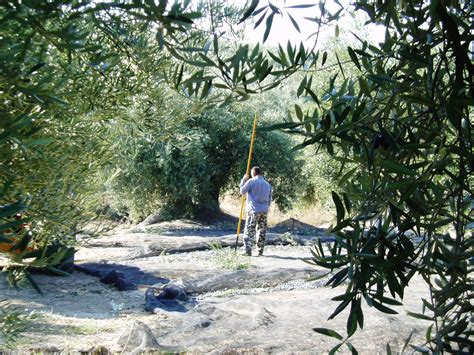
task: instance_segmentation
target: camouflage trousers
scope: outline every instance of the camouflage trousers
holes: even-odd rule
[[[245,227],[244,232],[244,236],[243,241],[246,252],[251,252],[255,237],[256,235],[256,241],[257,247],[259,254],[262,254],[264,249],[266,232],[267,224],[267,213],[257,213],[249,212],[247,215]]]

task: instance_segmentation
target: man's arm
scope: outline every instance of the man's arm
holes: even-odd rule
[[[240,194],[243,195],[249,192],[250,182],[249,177],[246,173],[242,179],[240,183]]]
[[[272,200],[272,188],[270,188],[269,195],[269,199],[268,206],[270,207]]]

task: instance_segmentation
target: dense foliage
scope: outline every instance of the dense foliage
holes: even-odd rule
[[[179,37],[197,15],[179,4],[167,9],[165,2],[140,4],[136,2],[93,3],[89,1],[53,1],[8,1],[0,3],[0,41],[2,45],[0,75],[2,105],[0,129],[0,235],[1,251],[10,258],[7,267],[11,282],[16,283],[27,268],[53,266],[68,253],[67,245],[73,243],[76,233],[80,233],[85,224],[97,217],[96,211],[101,202],[97,198],[97,176],[113,155],[114,140],[110,129],[123,117],[122,112],[133,103],[133,98],[147,89],[149,100],[159,98],[159,86],[166,82],[165,57],[155,50],[161,46],[147,46],[147,30],[158,25],[167,41],[172,41]],[[50,254],[47,249],[53,242],[65,246]],[[132,125],[146,124],[147,115],[136,117]]]
[[[174,126],[172,134],[168,139],[156,139],[157,132],[152,129],[136,138],[122,137],[122,144],[116,151],[116,168],[118,172],[108,179],[108,199],[114,209],[123,214],[129,214],[132,220],[140,220],[150,214],[159,211],[162,219],[203,216],[216,213],[219,209],[219,198],[225,191],[236,191],[241,177],[244,171],[248,152],[252,121],[247,118],[252,113],[244,109],[239,112],[229,109],[212,109],[199,114],[190,114]],[[301,174],[302,161],[297,160],[297,153],[291,151],[293,144],[289,138],[277,132],[260,132],[253,156],[253,164],[259,164],[274,186],[274,201],[282,209],[287,209],[305,185]],[[259,121],[261,126],[267,120],[262,116]]]
[[[357,1],[354,9],[366,12],[371,23],[384,23],[386,32],[384,43],[377,47],[360,38],[357,47],[348,47],[348,53],[359,74],[351,77],[342,65],[338,74],[346,79],[338,86],[335,77],[331,79],[325,95],[319,98],[309,91],[308,80],[302,82],[303,89],[312,96],[315,108],[313,114],[304,114],[296,107],[296,113],[302,122],[279,125],[293,131],[302,127],[308,136],[302,146],[319,144],[341,162],[355,166],[339,179],[348,191],[342,195],[332,192],[337,212],[336,241],[329,251],[320,245],[313,250],[315,264],[337,271],[327,283],[334,287],[348,281],[347,292],[335,298],[340,304],[330,318],[350,306],[347,328],[348,338],[364,324],[362,301],[385,313],[397,313],[390,306],[402,304],[395,298],[403,299],[405,289],[414,275],[420,274],[429,286],[431,299],[423,299],[423,313],[410,315],[431,321],[425,345],[413,348],[419,351],[448,352],[472,352],[470,316],[473,309],[471,301],[472,279],[473,176],[472,133],[474,94],[474,66],[472,60],[472,2],[407,2],[400,4],[394,1],[379,2]],[[334,350],[345,344],[354,352],[352,345],[337,333],[318,328],[318,332],[343,340]],[[320,16],[328,15],[322,8]]]
[[[105,170],[111,186],[121,178],[154,193],[136,200],[156,199],[170,206],[185,204],[215,206],[200,195],[215,196],[224,186],[236,183],[208,173],[212,166],[228,163],[218,157],[224,148],[216,148],[214,142],[231,144],[229,137],[235,137],[232,124],[218,119],[219,111],[232,122],[240,116],[208,108],[249,99],[253,95],[278,88],[291,76],[302,76],[295,95],[306,100],[292,105],[293,115],[271,127],[304,137],[298,148],[315,147],[326,150],[340,165],[340,188],[332,194],[337,213],[336,241],[330,251],[320,246],[314,249],[314,262],[335,272],[328,283],[331,287],[347,282],[346,292],[335,299],[339,303],[332,318],[350,305],[346,337],[327,329],[314,329],[343,341],[334,348],[334,352],[345,343],[355,353],[348,339],[364,324],[362,303],[388,313],[394,313],[393,305],[400,304],[412,276],[421,274],[430,289],[431,299],[423,299],[424,313],[412,315],[432,321],[425,344],[416,350],[438,352],[472,352],[471,299],[472,281],[473,173],[472,134],[474,94],[472,51],[472,1],[355,1],[353,5],[328,7],[325,0],[316,4],[278,6],[253,0],[239,13],[217,1],[198,6],[202,13],[186,11],[187,7],[162,1],[94,3],[87,1],[58,0],[49,2],[9,1],[0,4],[2,56],[0,71],[2,106],[0,145],[2,175],[0,182],[0,242],[11,244],[12,269],[50,265],[65,255],[40,253],[32,265],[23,261],[33,247],[44,251],[53,239],[69,240],[92,215],[97,179]],[[301,29],[290,13],[305,10],[315,29],[313,38],[317,44],[322,27],[335,23],[345,14],[355,11],[367,14],[369,23],[384,26],[385,41],[376,46],[354,32],[355,42],[346,49],[350,63],[332,52],[288,43],[273,49],[230,41],[227,37],[239,22],[253,21],[263,28],[263,43],[268,38],[275,16],[288,16],[297,30]],[[161,88],[164,82],[192,102],[196,113],[171,122],[153,120],[164,116],[148,114],[164,106]],[[175,170],[194,173],[186,193],[188,202],[167,192],[176,190]],[[132,158],[124,173],[109,164],[117,152]],[[338,70],[323,89],[318,81],[318,73],[330,67]],[[269,175],[279,176],[271,161],[260,163]],[[274,149],[278,138],[270,138],[262,153]],[[144,169],[146,180],[125,173]],[[149,134],[137,134],[136,120],[143,124]],[[243,138],[224,149],[243,149]],[[123,145],[116,139],[128,133],[132,133]],[[200,191],[192,190],[198,182],[207,182]],[[21,210],[26,218],[10,218]],[[136,109],[138,114],[125,113],[126,107]],[[168,129],[156,128],[163,122]],[[282,179],[281,186],[291,185]]]
[[[327,329],[314,329],[343,341],[334,350],[345,344],[355,352],[348,340],[363,323],[362,301],[383,312],[395,313],[391,306],[400,304],[405,290],[414,274],[423,277],[430,289],[431,299],[423,299],[423,313],[411,315],[433,321],[427,332],[426,344],[415,348],[420,351],[447,352],[472,352],[470,315],[472,311],[471,295],[472,281],[473,173],[472,134],[474,95],[474,66],[472,60],[472,16],[474,11],[472,1],[405,1],[356,1],[349,6],[326,7],[326,2],[280,7],[255,0],[250,2],[242,19],[254,18],[257,26],[263,26],[263,42],[268,38],[275,16],[289,16],[298,31],[300,26],[291,16],[292,11],[303,9],[308,13],[306,19],[315,23],[315,40],[324,26],[335,23],[345,14],[353,11],[364,12],[368,17],[368,23],[383,25],[386,39],[378,46],[353,33],[356,43],[346,48],[351,64],[327,51],[320,51],[290,44],[262,52],[258,46],[241,45],[230,59],[225,61],[217,49],[205,58],[201,57],[202,76],[215,69],[219,72],[215,86],[230,89],[228,100],[245,98],[249,95],[278,87],[283,80],[299,71],[307,72],[297,89],[297,95],[306,97],[313,102],[312,109],[295,104],[295,118],[272,126],[306,137],[300,148],[315,145],[323,148],[349,169],[339,179],[346,193],[332,193],[337,213],[336,242],[329,252],[321,246],[313,250],[315,263],[336,272],[327,284],[335,286],[348,282],[347,291],[335,299],[340,302],[331,319],[350,305],[346,338]],[[331,61],[339,67],[337,74],[330,79],[322,96],[317,93],[313,78]],[[358,70],[357,74],[347,70],[349,64]],[[201,90],[193,90],[197,97]]]

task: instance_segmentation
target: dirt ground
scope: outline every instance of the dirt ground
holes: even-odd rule
[[[323,231],[316,229],[302,233],[275,231],[268,235],[269,244],[263,257],[236,257],[226,245],[232,245],[236,236],[230,230],[221,230],[187,221],[182,221],[141,228],[122,230],[89,242],[79,249],[76,255],[76,263],[80,265],[91,264],[118,265],[127,271],[139,272],[139,289],[131,291],[119,291],[114,287],[100,282],[99,278],[75,271],[69,278],[36,274],[34,278],[45,294],[40,295],[27,286],[18,291],[8,287],[4,275],[0,276],[0,296],[22,309],[35,312],[37,317],[16,345],[16,352],[51,352],[58,351],[72,353],[109,351],[115,353],[136,353],[147,350],[140,339],[134,346],[132,338],[143,336],[133,332],[138,325],[145,327],[153,339],[153,350],[160,352],[221,353],[248,352],[252,353],[283,352],[327,353],[338,341],[311,331],[316,327],[328,327],[345,335],[347,310],[333,320],[326,320],[338,304],[330,299],[344,292],[344,287],[328,288],[323,286],[324,281],[311,281],[307,278],[323,273],[319,269],[303,261],[310,258],[310,245],[317,238],[327,238]],[[390,343],[393,351],[399,351],[410,334],[413,343],[419,343],[424,337],[427,322],[407,317],[405,311],[421,312],[421,298],[428,294],[421,279],[413,279],[398,315],[385,315],[366,306],[364,328],[350,340],[361,354],[385,354],[386,344]],[[144,310],[146,286],[162,279],[183,287],[192,297],[193,305],[185,312],[158,310],[154,314]],[[341,353],[349,353],[348,347],[341,347]]]

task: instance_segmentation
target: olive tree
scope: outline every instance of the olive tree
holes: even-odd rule
[[[355,42],[346,48],[350,62],[345,62],[331,52],[289,43],[280,45],[276,50],[248,45],[240,45],[232,56],[224,57],[215,43],[212,52],[200,55],[199,63],[191,54],[185,61],[201,68],[191,81],[180,82],[196,97],[203,92],[194,82],[216,72],[205,91],[214,86],[228,90],[227,101],[246,99],[250,95],[277,88],[284,80],[298,72],[307,72],[296,92],[312,101],[312,110],[295,105],[293,117],[272,127],[305,137],[299,148],[315,145],[324,149],[347,168],[339,178],[345,192],[332,194],[337,213],[337,223],[331,230],[337,236],[330,250],[320,245],[313,249],[314,263],[334,272],[327,284],[334,287],[347,282],[346,292],[335,298],[339,303],[331,318],[349,306],[347,337],[326,329],[316,327],[315,331],[343,340],[332,351],[346,344],[352,352],[356,351],[348,340],[364,323],[362,303],[386,313],[396,313],[392,306],[400,305],[406,288],[414,275],[420,275],[429,287],[430,297],[422,300],[424,312],[412,316],[433,321],[427,332],[426,343],[414,349],[425,352],[472,352],[472,327],[470,323],[472,279],[473,177],[472,132],[473,117],[474,69],[472,58],[472,27],[473,5],[471,1],[359,1],[329,9],[324,1],[312,4],[279,6],[255,0],[247,3],[241,20],[255,19],[256,26],[263,26],[262,37],[264,42],[268,38],[275,16],[291,16],[292,10],[305,9],[308,20],[315,23],[316,39],[324,26],[335,23],[346,13],[355,11],[367,14],[369,24],[383,25],[386,37],[378,46],[354,33]],[[315,75],[333,62],[339,68],[320,96],[314,84]],[[295,28],[299,30],[299,23],[290,17]]]
[[[170,100],[174,108],[170,113],[185,116],[178,120],[174,117],[172,131],[167,138],[160,138],[163,134],[164,124],[156,128],[150,127],[147,133],[133,138],[127,133],[120,139],[123,143],[117,148],[114,168],[107,174],[113,177],[107,179],[107,199],[112,208],[121,214],[128,214],[131,220],[140,221],[149,214],[153,214],[155,220],[162,219],[208,216],[219,212],[219,198],[224,193],[238,190],[239,179],[245,170],[253,121],[248,119],[255,113],[243,105],[221,109],[209,109],[199,113],[188,112],[179,102]],[[299,153],[290,150],[294,144],[292,140],[280,132],[258,132],[252,162],[262,167],[266,177],[271,179],[274,186],[274,201],[281,209],[287,209],[305,185],[301,172],[303,163],[298,157]],[[263,111],[263,116],[259,120],[259,128],[269,121]],[[162,122],[167,120],[164,116]]]
[[[147,100],[159,102],[160,86],[166,85],[167,72],[170,66],[156,39],[156,47],[148,45],[148,31],[160,31],[162,38],[168,41],[182,40],[184,32],[199,14],[191,10],[187,4],[176,3],[167,7],[167,1],[138,3],[134,1],[103,3],[61,0],[47,2],[11,0],[0,3],[2,55],[0,74],[2,105],[2,121],[0,125],[0,235],[1,251],[10,261],[4,271],[10,271],[11,281],[16,282],[23,271],[31,267],[51,267],[64,257],[66,248],[87,223],[96,217],[96,210],[101,201],[97,201],[97,175],[113,156],[114,140],[110,129],[123,117],[122,112],[133,103],[135,96],[148,90]],[[145,114],[135,118],[134,126],[151,124]],[[54,241],[65,247],[58,250],[47,249]]]
[[[332,249],[326,250],[321,244],[313,250],[315,264],[337,271],[327,283],[334,287],[348,281],[345,293],[334,299],[340,302],[330,319],[350,305],[346,337],[351,337],[364,323],[362,302],[383,312],[396,313],[392,306],[400,304],[411,278],[418,273],[429,287],[431,297],[423,300],[423,313],[409,315],[434,322],[427,331],[426,343],[414,348],[419,351],[448,352],[472,352],[470,316],[473,308],[470,301],[473,241],[472,237],[473,175],[472,137],[474,80],[474,67],[469,49],[472,42],[472,2],[391,2],[355,1],[355,10],[366,12],[371,23],[384,23],[386,32],[384,42],[377,48],[360,37],[358,46],[348,47],[348,53],[359,74],[345,78],[341,85],[336,85],[333,77],[323,98],[314,97],[315,113],[301,116],[304,131],[311,134],[302,145],[320,144],[341,161],[356,165],[340,179],[349,187],[346,195],[332,194],[337,211],[337,225],[331,230],[337,235]],[[318,332],[343,340],[335,349],[345,342],[352,351],[352,345],[340,335],[318,328]],[[346,75],[342,65],[338,75]]]
[[[9,170],[17,165],[12,159],[24,160],[23,151],[32,151],[25,143],[41,137],[36,130],[43,124],[47,127],[62,112],[63,98],[54,94],[63,85],[70,84],[70,58],[86,58],[82,63],[91,63],[90,54],[102,59],[93,67],[97,77],[107,74],[107,69],[114,61],[92,44],[96,38],[73,24],[88,19],[92,25],[104,24],[99,30],[117,44],[111,52],[124,54],[132,69],[138,67],[127,49],[127,39],[120,36],[125,17],[141,19],[152,35],[157,46],[166,50],[168,60],[173,63],[165,79],[175,90],[194,102],[197,109],[216,104],[225,105],[248,99],[253,95],[278,88],[287,78],[298,73],[305,73],[297,89],[297,96],[308,98],[313,106],[294,105],[294,114],[273,127],[304,137],[298,148],[316,145],[323,148],[344,166],[340,180],[345,192],[332,194],[337,213],[336,240],[330,251],[321,246],[314,248],[314,262],[335,272],[327,283],[333,287],[348,282],[346,292],[334,299],[340,303],[331,317],[350,306],[346,337],[326,329],[314,329],[342,340],[333,351],[345,343],[355,353],[348,339],[364,324],[362,302],[389,314],[395,312],[392,306],[399,304],[412,277],[417,274],[423,277],[430,289],[430,299],[422,300],[426,313],[413,315],[433,321],[421,351],[446,352],[472,351],[471,330],[469,320],[472,261],[472,124],[473,118],[472,1],[356,1],[351,5],[326,6],[326,1],[313,4],[279,6],[252,0],[240,12],[220,6],[217,0],[201,8],[208,21],[195,21],[201,14],[186,11],[180,4],[170,5],[166,1],[124,2],[97,4],[88,2],[60,1],[45,3],[9,1],[1,7],[7,61],[2,70],[2,83],[7,119],[1,132],[2,166]],[[288,16],[296,29],[301,29],[291,13],[303,9],[316,28],[313,38],[317,44],[322,27],[335,23],[347,12],[366,12],[370,23],[384,25],[384,42],[376,46],[354,33],[357,42],[346,49],[350,64],[329,51],[286,43],[274,48],[229,41],[228,37],[240,22],[254,21],[256,26],[262,26],[263,43],[268,38],[275,16]],[[24,187],[14,186],[15,174],[4,180],[1,216],[8,216],[24,207],[17,194],[27,195]],[[334,64],[338,69],[321,95],[315,79],[319,72]],[[51,49],[64,59],[45,66],[43,58],[52,58]],[[64,81],[48,78],[49,72],[63,74]],[[192,24],[201,26],[183,34],[182,29]],[[31,237],[26,235],[18,245],[24,247]],[[147,41],[134,43],[148,49]],[[44,139],[35,144],[41,147]]]
[[[0,132],[0,251],[8,264],[3,268],[12,284],[17,285],[25,276],[37,287],[27,271],[32,268],[46,268],[50,271],[62,274],[61,260],[69,257],[76,233],[81,233],[84,226],[97,217],[96,210],[102,201],[97,201],[97,175],[113,156],[114,140],[110,129],[123,117],[122,112],[133,102],[136,95],[147,89],[147,99],[159,102],[160,87],[165,84],[168,69],[160,42],[180,41],[193,34],[188,30],[194,19],[200,16],[186,2],[146,1],[101,2],[64,0],[44,1],[26,1],[8,0],[0,3],[0,41],[2,45],[0,69],[0,94],[2,102]],[[20,318],[3,306],[5,331],[19,329],[14,323]],[[136,126],[150,124],[145,113],[129,124]],[[148,32],[161,33],[154,46],[148,46]],[[6,334],[14,337],[17,331]]]

